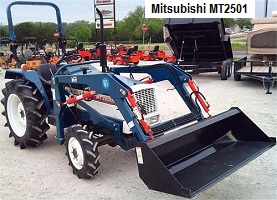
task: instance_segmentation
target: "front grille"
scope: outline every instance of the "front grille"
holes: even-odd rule
[[[134,95],[138,104],[141,108],[143,110],[144,114],[148,114],[157,111],[156,101],[155,96],[155,92],[154,88],[149,88],[147,89],[143,89],[136,92],[134,92]]]

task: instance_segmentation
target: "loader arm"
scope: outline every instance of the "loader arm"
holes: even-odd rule
[[[96,73],[90,74],[89,72],[86,74],[82,74],[82,73],[70,75],[56,75],[53,82],[52,87],[55,91],[54,108],[56,119],[57,132],[57,136],[62,144],[64,140],[64,131],[63,118],[65,111],[65,107],[61,106],[63,102],[66,102],[66,92],[64,91],[63,84],[70,83],[75,84],[75,86],[88,87],[94,90],[99,94],[107,95],[111,97],[120,111],[125,120],[129,125],[132,132],[137,141],[147,141],[150,137],[144,133],[139,123],[131,109],[126,99],[128,91],[133,91],[126,81],[124,83],[124,79],[120,79],[112,73]],[[99,114],[91,107],[85,106],[85,108],[91,117],[99,115],[97,120],[95,118],[90,120],[94,123],[103,127],[106,127],[113,130],[115,134],[115,138],[119,138],[119,133],[117,129],[116,123],[107,118],[104,118]],[[79,104],[82,105],[82,102]],[[74,80],[74,82],[71,81]]]
[[[161,64],[145,66],[120,67],[113,68],[111,69],[114,73],[118,74],[123,73],[146,73],[150,74],[154,82],[159,82],[164,80],[168,80],[174,87],[178,92],[181,97],[186,104],[197,121],[200,121],[204,119],[204,117],[200,109],[190,97],[190,92],[185,88],[184,84],[189,82],[192,78],[190,74],[187,73],[181,69],[176,67],[175,65],[168,63],[164,64]]]
[[[64,135],[63,128],[68,126],[63,123],[62,116],[65,116],[66,109],[61,106],[66,100],[67,93],[64,91],[63,84],[69,83],[74,84],[76,88],[90,88],[98,94],[107,95],[112,99],[127,123],[137,141],[146,141],[153,138],[153,135],[160,135],[167,131],[193,121],[200,121],[204,120],[201,109],[191,97],[191,93],[185,88],[184,83],[188,83],[191,78],[191,76],[180,69],[171,64],[162,64],[151,66],[135,67],[111,68],[112,73],[102,73],[91,66],[80,63],[65,65],[59,68],[54,77],[52,86],[55,91],[55,106],[56,125],[59,129],[57,139],[62,143],[64,139]],[[189,108],[191,113],[185,115],[151,127],[153,130],[148,129],[146,124],[144,123],[142,113],[137,113],[136,108],[138,106],[137,102],[132,100],[132,86],[141,84],[145,85],[146,83],[132,79],[120,76],[120,73],[146,73],[150,74],[155,82],[167,80],[173,85]],[[113,120],[104,117],[89,106],[85,106],[85,110],[87,110],[93,123],[97,122],[99,126],[106,127],[114,131],[115,138],[120,145],[120,132],[115,130],[116,126],[112,127]],[[66,69],[70,70],[66,76],[62,74]],[[84,106],[82,102],[78,102],[79,104]],[[86,69],[85,72],[82,70]]]

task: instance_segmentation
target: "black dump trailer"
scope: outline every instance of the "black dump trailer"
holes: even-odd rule
[[[194,73],[211,72],[217,72],[221,75],[221,79],[226,80],[229,76],[230,78],[233,59],[233,56],[230,39],[229,35],[226,35],[225,30],[224,23],[222,18],[166,18],[164,26],[164,38],[165,42],[177,58],[179,67],[183,69]]]

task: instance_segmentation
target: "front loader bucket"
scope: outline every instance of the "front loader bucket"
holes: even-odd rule
[[[172,194],[191,198],[200,192],[226,177],[236,170],[243,166],[276,144],[276,138],[270,138],[241,111],[237,108],[231,108],[230,110],[190,126],[177,130],[144,143],[139,143],[136,148],[138,164],[139,174],[141,178],[148,187],[150,189]]]

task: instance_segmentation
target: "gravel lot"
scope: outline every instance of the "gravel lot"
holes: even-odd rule
[[[21,199],[102,199],[122,199],[126,200],[133,199],[157,199],[161,200],[174,199],[185,199],[180,197],[150,190],[146,186],[139,177],[137,167],[135,154],[134,150],[125,151],[117,147],[113,148],[108,146],[103,146],[99,148],[101,156],[100,160],[101,166],[100,170],[97,176],[90,180],[85,180],[79,179],[72,174],[72,170],[65,155],[65,146],[57,144],[55,140],[55,127],[51,127],[48,133],[48,138],[40,147],[21,150],[13,145],[14,140],[8,137],[9,131],[4,125],[6,121],[2,114],[0,117],[1,130],[0,145],[0,200]],[[231,107],[238,107],[270,137],[277,137],[277,90],[276,83],[272,90],[273,94],[266,94],[261,82],[243,76],[241,82],[235,82],[232,77],[226,81],[221,81],[219,75],[215,73],[206,73],[193,76],[200,88],[200,91],[205,95],[211,106],[211,114],[214,115],[227,110]],[[217,199],[277,199],[277,147],[275,146],[250,163],[222,181],[195,197],[196,200]],[[180,113],[180,106],[177,107],[178,101],[173,96],[174,91],[168,90],[171,86],[163,83],[158,85],[160,105],[161,112],[169,118]],[[0,87],[3,88],[5,83],[4,76],[5,70],[0,71]],[[171,110],[167,106],[175,106]],[[3,105],[0,110],[3,111]],[[1,92],[1,100],[3,96]]]

